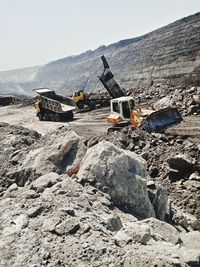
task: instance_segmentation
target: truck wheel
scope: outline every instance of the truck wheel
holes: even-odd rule
[[[91,109],[95,109],[96,107],[96,102],[94,101],[90,101],[88,104],[88,105]]]
[[[73,112],[69,112],[68,116],[68,120],[72,120],[74,116]]]
[[[72,111],[70,111],[64,114],[62,115],[64,115],[63,118],[64,121],[69,121],[73,119],[74,115]]]
[[[76,104],[79,109],[83,109],[84,107],[84,101],[80,100],[82,101],[78,101],[77,104]]]
[[[55,116],[52,112],[50,115],[49,113],[49,117],[51,121],[55,121]]]
[[[59,114],[55,114],[55,121],[58,122],[60,121],[60,115]]]
[[[107,100],[103,100],[101,103],[101,107],[105,107],[109,106],[109,101]]]
[[[43,121],[43,115],[40,113],[37,114],[37,115],[40,121]]]
[[[49,119],[49,117],[47,113],[44,113],[43,118],[44,121],[48,121]]]

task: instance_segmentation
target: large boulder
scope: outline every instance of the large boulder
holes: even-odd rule
[[[134,153],[120,149],[111,143],[106,141],[102,141],[88,150],[81,163],[80,169],[77,175],[81,179],[96,184],[104,190],[112,197],[112,201],[117,205],[127,209],[131,213],[140,217],[145,218],[155,216],[154,210],[148,196],[146,178],[147,180],[146,161]]]
[[[4,175],[8,186],[13,183],[15,183],[19,186],[24,186],[25,183],[29,183],[41,176],[51,172],[55,172],[59,174],[70,171],[72,169],[78,171],[79,164],[81,160],[86,152],[86,148],[80,138],[75,132],[70,129],[66,127],[59,127],[59,128],[47,134],[39,139],[39,140],[28,147],[23,148],[23,154],[19,153],[13,156],[11,160],[15,159],[16,161],[15,165],[7,171]],[[32,131],[27,130],[28,137]]]
[[[157,110],[162,109],[167,107],[172,106],[174,105],[174,101],[170,96],[166,96],[164,97],[159,100],[154,104],[154,108]]]

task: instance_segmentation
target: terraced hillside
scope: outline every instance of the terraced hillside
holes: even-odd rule
[[[152,32],[140,37],[124,40],[118,42],[107,46],[102,46],[93,51],[88,51],[80,55],[67,57],[33,69],[26,72],[24,69],[13,72],[0,72],[0,94],[11,93],[30,93],[32,88],[39,86],[48,86],[55,89],[64,94],[68,94],[78,89],[83,89],[89,91],[102,87],[98,81],[97,77],[102,71],[102,65],[100,57],[103,53],[106,57],[118,81],[122,87],[134,89],[139,86],[147,86],[153,82],[164,82],[168,84],[175,84],[185,82],[192,84],[200,84],[200,13],[184,18]]]

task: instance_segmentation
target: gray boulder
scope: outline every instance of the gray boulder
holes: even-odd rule
[[[101,184],[102,186],[107,188],[107,192],[112,198],[113,202],[117,205],[128,209],[131,213],[143,218],[154,216],[156,216],[148,196],[146,181],[147,177],[146,166],[146,161],[134,153],[120,149],[114,145],[106,141],[102,141],[88,150],[81,163],[80,169],[77,175],[79,178],[89,182]]]
[[[156,239],[164,241],[175,244],[177,244],[181,242],[180,238],[179,233],[176,229],[176,228],[169,224],[163,221],[161,221],[155,218],[149,218],[142,221],[142,223],[144,223],[151,227],[151,235],[152,235],[154,239]]]
[[[27,149],[26,150],[19,160],[21,164],[18,164],[7,173],[6,174],[7,180],[15,182],[19,186],[24,186],[25,183],[33,181],[40,176],[50,172],[55,172],[59,174],[67,172],[71,169],[76,169],[80,162],[86,152],[86,148],[78,135],[74,132],[66,127],[61,127],[57,129],[40,138],[38,142]]]
[[[154,108],[157,110],[165,108],[171,106],[173,106],[174,102],[173,98],[172,100],[170,96],[165,96],[167,97],[164,97],[159,100],[154,104]]]

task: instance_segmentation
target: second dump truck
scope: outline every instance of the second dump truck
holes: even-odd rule
[[[32,90],[39,94],[39,100],[36,104],[36,115],[38,116],[39,120],[52,121],[65,121],[72,120],[74,116],[73,112],[76,108],[76,104],[74,102],[71,98],[62,96],[57,94],[53,90],[46,88],[40,88]]]

